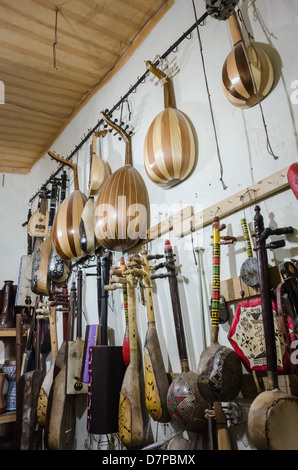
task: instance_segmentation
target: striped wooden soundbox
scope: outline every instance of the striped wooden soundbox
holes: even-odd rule
[[[232,50],[227,57],[222,68],[222,79],[223,89],[226,96],[230,103],[236,107],[245,108],[249,108],[254,106],[265,98],[271,90],[274,79],[274,74],[272,64],[269,58],[262,47],[256,43],[246,45],[243,39],[236,13],[230,16],[228,21],[234,46]]]
[[[80,232],[79,230],[82,213],[85,205],[87,201],[87,197],[79,189],[77,168],[76,164],[57,155],[53,152],[48,151],[48,154],[56,160],[72,168],[74,173],[74,191],[65,199],[59,207],[54,219],[52,234],[53,238],[53,243],[57,253],[62,259],[70,260],[82,257],[84,254],[80,244]]]
[[[144,162],[146,172],[150,180],[164,188],[169,188],[174,186],[182,181],[190,174],[194,167],[195,163],[195,143],[193,133],[189,123],[187,119],[182,112],[172,107],[168,107],[158,114],[151,124],[145,138],[144,149]]]

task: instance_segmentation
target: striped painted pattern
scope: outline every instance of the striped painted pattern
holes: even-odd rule
[[[142,239],[147,237],[147,233],[150,223],[150,209],[149,198],[145,184],[143,179],[137,170],[128,164],[115,171],[105,182],[102,186],[96,202],[94,218],[94,231],[96,239],[100,245],[112,251],[125,251],[134,246]],[[140,213],[134,210],[134,204],[139,204],[142,209]],[[134,233],[128,233],[128,228],[135,228]],[[129,208],[133,209],[129,215]]]
[[[79,229],[82,213],[88,198],[79,190],[75,190],[61,204],[55,216],[53,227],[53,241],[57,254],[63,259],[74,259],[79,258],[84,255],[80,245]]]
[[[253,257],[252,247],[251,246],[250,239],[248,231],[247,223],[245,218],[244,218],[242,219],[241,220],[241,225],[244,238],[245,246],[248,257]]]
[[[144,161],[146,173],[152,182],[165,188],[171,187],[179,183],[189,175],[195,166],[195,143],[193,133],[188,121],[181,111],[171,107],[168,107],[158,114],[151,124],[145,138],[144,149]]]
[[[220,237],[219,232],[215,227],[213,230],[213,236],[212,259],[212,290],[211,313],[211,324],[214,326],[219,326],[219,314],[220,306],[219,308],[220,300]]]
[[[244,108],[248,108],[252,107],[267,96],[272,87],[274,79],[273,67],[267,55],[259,45],[254,44],[254,46],[250,45],[245,46],[241,40],[235,45],[225,61],[222,70],[222,83],[225,94],[230,103],[236,107]]]

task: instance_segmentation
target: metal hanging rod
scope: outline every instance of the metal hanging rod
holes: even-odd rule
[[[193,30],[202,24],[209,14],[206,11],[183,35],[179,37],[177,41],[170,46],[163,54],[159,56],[160,58],[155,61],[154,64],[155,66],[159,65],[160,59],[165,59],[171,52],[175,51],[177,47],[184,39],[188,38]],[[143,83],[149,71],[148,70],[132,85],[124,96],[114,105],[112,109],[106,112],[107,116],[111,116],[115,110],[117,110],[121,104],[121,103],[125,101],[131,93],[133,93],[140,84]],[[66,159],[70,160],[78,151],[88,140],[92,135],[105,120],[101,119],[97,123],[85,136],[81,141],[70,154]],[[47,186],[55,176],[57,176],[65,165],[61,165],[46,181],[42,186]],[[29,205],[39,194],[38,190],[31,198],[29,201]]]

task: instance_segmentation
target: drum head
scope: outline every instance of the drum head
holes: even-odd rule
[[[240,276],[244,283],[249,286],[251,287],[255,287],[259,285],[259,281],[258,266],[257,259],[251,257],[246,260],[242,265],[240,271]]]

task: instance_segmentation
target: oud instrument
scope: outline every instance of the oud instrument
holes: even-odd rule
[[[274,80],[274,74],[271,62],[264,50],[258,43],[245,43],[236,13],[235,11],[228,19],[233,44],[233,48],[225,60],[222,70],[222,82],[225,95],[231,104],[237,107],[244,108],[249,108],[254,106],[265,98],[269,93],[272,87]]]
[[[90,197],[93,197],[97,195],[103,183],[111,174],[111,170],[108,163],[103,160],[101,156],[97,154],[96,146],[98,138],[99,140],[107,134],[107,130],[100,130],[102,131],[97,131],[93,133],[92,138],[92,153],[90,174],[89,191]],[[101,150],[99,145],[99,153],[101,153],[100,150]]]
[[[234,239],[230,238],[223,240],[220,239],[220,233],[225,227],[225,225],[220,225],[218,217],[214,217],[212,228],[212,291],[211,314],[211,345],[204,349],[200,357],[198,368],[198,387],[203,397],[209,402],[231,401],[239,394],[242,378],[242,369],[239,357],[234,350],[223,345],[220,345],[218,341],[219,327],[220,278],[220,248],[221,244],[226,244],[233,243]]]
[[[195,141],[192,129],[188,120],[182,112],[175,108],[171,99],[170,80],[168,76],[160,70],[151,62],[147,60],[146,64],[149,69],[158,79],[162,80],[164,92],[164,110],[157,115],[151,124],[146,134],[144,146],[144,162],[147,175],[152,182],[164,188],[171,188],[187,178],[194,168],[196,159]]]
[[[108,130],[104,130],[93,133],[93,143],[90,148],[91,156],[90,181],[89,182],[89,196],[86,204],[82,212],[79,230],[80,230],[80,242],[82,250],[87,254],[91,254],[95,253],[97,246],[97,241],[94,232],[94,213],[95,205],[94,198],[98,193],[103,182],[110,176],[111,172],[108,163],[104,162],[100,156],[96,152],[96,146],[97,138],[104,137]]]
[[[59,207],[53,223],[53,242],[57,253],[63,260],[70,260],[79,258],[85,255],[80,246],[79,227],[82,213],[87,200],[86,196],[80,191],[78,178],[77,165],[69,160],[63,158],[53,152],[49,151],[48,154],[57,161],[71,168],[74,174],[74,190],[62,203]]]
[[[138,244],[140,240],[147,238],[147,233],[150,223],[150,207],[148,193],[143,179],[140,174],[133,166],[132,159],[131,136],[119,126],[113,122],[103,113],[100,114],[109,126],[117,131],[125,143],[125,165],[110,175],[102,185],[96,202],[94,220],[94,232],[99,245],[111,251],[125,251]]]
[[[167,273],[157,274],[152,274],[150,279],[163,278],[168,278],[170,291],[173,314],[179,356],[181,368],[181,373],[172,382],[169,387],[167,394],[167,405],[168,411],[173,422],[181,429],[193,432],[199,432],[206,426],[205,411],[207,407],[207,403],[201,395],[197,385],[197,374],[190,370],[189,365],[185,335],[176,273],[175,270],[175,263],[174,254],[169,240],[166,240],[164,252],[165,254],[165,262],[155,266],[155,271],[165,266],[167,269]]]
[[[285,246],[285,240],[279,240],[266,244],[266,240],[273,231],[264,228],[264,223],[259,206],[255,206],[255,215],[254,220],[256,247],[259,270],[260,289],[263,311],[262,309],[266,347],[267,369],[267,389],[256,397],[251,405],[248,416],[248,432],[254,444],[258,450],[298,450],[298,443],[296,438],[298,427],[298,398],[291,395],[280,390],[278,383],[277,366],[276,347],[274,339],[274,329],[268,269],[267,249]],[[293,227],[277,229],[278,234],[285,233],[293,233]]]

